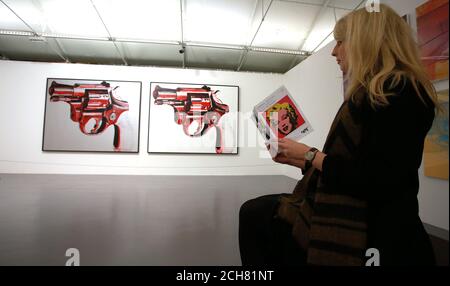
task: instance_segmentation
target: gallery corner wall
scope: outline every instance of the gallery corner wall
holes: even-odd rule
[[[2,111],[0,115],[0,173],[39,173],[62,174],[120,174],[143,175],[274,175],[283,173],[282,167],[261,156],[265,150],[254,124],[244,118],[252,109],[254,105],[282,84],[283,75],[275,74],[249,73],[221,71],[147,67],[106,66],[96,65],[8,61],[1,60],[0,65],[0,97],[2,104]],[[42,152],[43,126],[47,78],[55,78],[121,81],[137,81],[142,83],[139,143],[139,154],[134,154],[64,152]],[[238,138],[240,142],[237,155],[147,154],[147,143],[149,115],[150,82],[165,82],[239,86],[239,123]],[[70,107],[65,103],[58,103],[67,106],[66,120],[70,121]],[[164,121],[155,124],[176,124],[172,119],[168,122]],[[71,121],[75,127],[79,124]]]

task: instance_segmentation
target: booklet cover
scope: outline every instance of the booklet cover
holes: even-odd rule
[[[257,105],[254,108],[252,117],[259,131],[262,135],[266,144],[270,144],[270,153],[272,157],[275,157],[277,153],[277,146],[273,143],[282,138],[288,138],[297,141],[301,139],[313,131],[313,129],[311,125],[304,115],[301,109],[287,89],[283,85]]]

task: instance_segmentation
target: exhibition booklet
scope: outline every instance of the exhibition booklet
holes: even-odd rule
[[[254,107],[252,117],[266,144],[270,144],[270,149],[269,151],[272,157],[275,157],[277,153],[277,146],[275,142],[282,138],[287,138],[296,141],[301,139],[313,131],[313,128],[294,99],[285,86],[282,86],[275,91],[261,102]]]

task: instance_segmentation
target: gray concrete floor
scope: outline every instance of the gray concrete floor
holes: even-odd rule
[[[77,248],[80,252],[80,265],[240,265],[238,242],[238,214],[240,205],[246,200],[265,194],[291,192],[297,181],[284,176],[226,176],[214,177],[134,176],[22,175],[0,174],[0,265],[65,265],[67,259],[65,255],[67,248]]]

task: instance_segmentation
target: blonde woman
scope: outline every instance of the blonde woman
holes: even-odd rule
[[[242,261],[244,265],[386,265],[435,265],[434,255],[429,238],[420,219],[417,195],[419,190],[418,170],[421,163],[425,136],[431,128],[437,104],[436,92],[423,69],[412,33],[405,21],[388,6],[380,5],[381,12],[370,13],[362,9],[353,12],[338,21],[333,34],[337,42],[332,54],[348,80],[346,99],[337,113],[322,151],[300,143],[285,139],[279,140],[279,154],[274,160],[279,163],[292,165],[301,169],[304,175],[297,185],[292,194],[267,196],[248,201],[241,207],[239,236]]]

